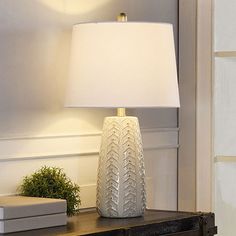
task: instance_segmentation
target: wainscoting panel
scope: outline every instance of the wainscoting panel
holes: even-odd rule
[[[150,198],[148,198],[147,207],[150,208],[168,210],[177,210],[177,149],[160,149],[156,150],[145,150],[145,158],[146,174],[147,178],[146,181],[148,195],[150,192]]]
[[[100,143],[100,134],[103,118],[115,114],[115,109],[64,109],[64,95],[66,82],[68,75],[68,68],[72,26],[76,23],[91,21],[114,21],[119,12],[127,12],[129,21],[137,21],[168,22],[173,24],[176,43],[176,51],[178,51],[178,0],[121,0],[117,1],[107,0],[88,1],[84,0],[72,0],[68,1],[62,0],[39,0],[35,1],[23,0],[19,1],[9,0],[0,0],[1,17],[0,26],[1,43],[0,48],[1,53],[0,64],[1,75],[0,80],[0,195],[15,193],[24,176],[30,174],[44,165],[61,167],[72,180],[81,186],[82,209],[94,206],[95,202],[95,196],[98,154]],[[164,169],[170,174],[176,166],[176,150],[178,146],[178,129],[168,128],[142,130],[146,157],[148,198],[151,206],[160,206],[163,200],[163,207],[169,200],[171,207],[176,195],[170,196],[168,192],[170,188],[166,181],[176,184],[177,176],[171,176],[169,180],[164,177]],[[133,109],[139,118],[141,127],[149,128],[158,127],[177,127],[177,114],[176,109],[148,109]],[[154,192],[157,192],[157,188],[162,190],[154,197]]]
[[[17,189],[21,182],[23,177],[35,171],[44,165],[51,166],[57,166],[63,168],[72,181],[81,185],[81,197],[82,203],[81,208],[95,207],[96,191],[96,183],[98,156],[100,141],[100,133],[91,133],[89,134],[46,136],[14,137],[5,137],[0,139],[0,147],[1,151],[0,158],[0,195],[9,195],[17,193]],[[158,208],[176,210],[177,188],[177,168],[178,128],[158,128],[156,129],[142,129],[144,148],[146,171],[146,177],[148,208]]]
[[[236,156],[216,156],[214,160],[215,160],[215,209],[214,209],[216,216],[216,224],[219,230],[219,235],[224,236],[229,236],[234,235],[235,230],[234,228],[236,216],[236,198],[235,200],[236,192],[236,186],[235,182],[236,178]]]

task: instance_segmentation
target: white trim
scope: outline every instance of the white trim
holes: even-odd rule
[[[12,161],[27,160],[46,159],[64,158],[75,157],[75,158],[83,156],[88,156],[99,155],[99,151],[97,150],[92,151],[92,150],[90,151],[74,153],[55,154],[51,155],[40,155],[22,156],[17,156],[8,158],[6,157],[0,158],[0,162]],[[148,148],[144,148],[144,152],[146,149],[147,151],[156,150],[175,149],[179,148],[179,145],[164,145],[162,146],[152,147]]]
[[[236,51],[216,51],[215,53],[214,51],[214,56],[217,57],[236,57]]]
[[[212,8],[213,0],[179,0],[179,32],[180,36],[179,61],[180,88],[181,106],[179,114],[180,138],[180,143],[178,167],[178,210],[191,211],[210,211],[212,208],[212,133],[212,69]]]
[[[227,162],[225,163],[230,162],[236,162],[236,156],[218,156],[214,157],[214,162],[216,163],[223,162]]]
[[[89,209],[91,209],[95,207],[96,203],[96,198],[95,200],[96,192],[96,183],[92,183],[90,184],[86,184],[80,185],[80,193],[81,203],[80,209],[83,209],[83,211],[89,211]],[[14,192],[12,193],[0,194],[0,197],[10,196],[14,196],[20,194],[16,192]]]
[[[99,152],[97,150],[95,151],[90,151],[75,153],[66,153],[62,154],[44,155],[37,155],[21,156],[17,156],[8,158],[6,157],[0,158],[0,162],[12,161],[25,160],[47,159],[62,158],[76,157],[85,156],[89,156],[98,155]]]
[[[80,213],[88,212],[92,212],[96,211],[96,207],[91,207],[87,208],[82,208],[80,209]]]
[[[0,194],[0,197],[10,196],[14,196],[18,194],[16,193],[3,193],[5,194]]]
[[[67,138],[82,137],[99,136],[101,135],[101,132],[93,132],[93,133],[75,134],[67,134],[49,135],[38,135],[20,136],[14,136],[0,137],[0,143],[1,141],[18,140],[22,140],[39,139],[54,139]]]
[[[197,62],[196,95],[196,211],[205,211],[207,212],[212,210],[212,168],[213,164],[212,159],[212,110],[212,60],[213,56],[212,43],[212,0],[198,0],[197,3]]]
[[[38,139],[54,139],[80,137],[101,136],[100,135],[103,133],[100,131],[96,132],[92,132],[77,134],[59,134],[55,135],[51,134],[43,135],[36,135],[18,136],[10,136],[0,137],[0,142],[3,141],[15,140],[19,140]],[[166,127],[161,128],[156,127],[152,128],[141,128],[141,132],[178,132],[179,130],[179,128]]]
[[[0,162],[16,161],[21,160],[51,159],[56,158],[64,158],[73,157],[77,158],[83,156],[91,156],[99,154],[100,141],[101,137],[101,133],[96,132],[96,133],[60,135],[31,136],[13,137],[7,137],[0,139],[0,147],[1,151],[0,158]],[[178,128],[155,128],[151,129],[142,129],[143,136],[144,150],[172,149],[176,149],[179,147],[178,142]]]
[[[183,211],[195,211],[196,207],[196,75],[197,64],[196,66],[197,54],[197,0],[179,0],[179,85],[181,106],[179,110],[179,125],[180,129],[179,136],[179,140],[180,146],[178,154],[178,210]]]
[[[150,132],[148,133],[153,132],[178,132],[179,130],[179,128],[178,127],[174,128],[170,127],[166,127],[164,128],[141,128],[141,133],[146,132]]]

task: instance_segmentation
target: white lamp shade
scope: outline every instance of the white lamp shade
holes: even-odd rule
[[[69,74],[65,105],[67,107],[179,107],[179,98],[177,76],[174,43],[172,24],[129,22],[107,22],[105,23],[88,23],[75,25],[73,28]]]

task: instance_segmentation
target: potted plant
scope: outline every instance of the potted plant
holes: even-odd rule
[[[77,214],[79,210],[79,205],[81,204],[80,195],[80,189],[78,185],[74,183],[69,179],[61,168],[55,167],[50,167],[44,166],[31,175],[24,177],[23,182],[19,189],[21,195],[26,196],[37,197],[66,199],[67,203],[67,215],[70,216]]]

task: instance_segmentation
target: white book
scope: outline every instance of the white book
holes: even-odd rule
[[[0,220],[13,219],[36,216],[47,215],[63,213],[66,213],[67,208],[66,205],[66,200],[61,199],[43,198],[30,197],[20,196],[7,196],[5,197],[0,197]]]
[[[14,219],[4,220],[0,220],[0,233],[9,233],[23,231],[29,230],[42,228],[59,226],[64,225],[66,225],[67,221],[67,217],[66,213],[59,213],[61,214],[57,214],[38,216],[30,217]]]

